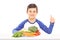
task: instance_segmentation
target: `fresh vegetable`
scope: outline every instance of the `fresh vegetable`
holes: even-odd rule
[[[13,37],[22,37],[23,35],[23,33],[21,32],[17,32],[15,33],[14,33]]]
[[[31,37],[35,36],[34,33],[30,32],[24,32],[23,35],[26,36],[30,37],[33,36]]]
[[[26,31],[22,34],[25,36],[32,37],[40,35],[40,33],[38,29],[36,32],[32,32]]]
[[[34,35],[37,36],[41,34],[39,31],[40,30],[37,30]]]
[[[27,29],[32,32],[35,32],[39,29],[35,26],[32,26]]]

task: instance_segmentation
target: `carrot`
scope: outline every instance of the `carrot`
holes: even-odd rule
[[[23,35],[26,36],[35,36],[34,33],[26,32],[24,32]]]

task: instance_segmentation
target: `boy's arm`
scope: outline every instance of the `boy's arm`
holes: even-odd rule
[[[20,30],[24,27],[24,25],[27,21],[28,20],[24,20],[21,24],[17,25],[19,26],[14,29],[13,30],[12,32],[14,33]]]
[[[54,24],[55,23],[51,23],[51,21],[48,29],[47,26],[42,23],[42,22],[37,20],[37,22],[42,30],[44,30],[46,33],[51,34]]]

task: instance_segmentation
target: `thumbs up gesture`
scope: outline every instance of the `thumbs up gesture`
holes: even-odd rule
[[[50,17],[50,22],[53,23],[55,22],[55,20],[51,15]]]

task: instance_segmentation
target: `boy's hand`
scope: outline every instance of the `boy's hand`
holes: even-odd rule
[[[53,23],[55,22],[55,20],[51,15],[50,20],[50,22]]]

